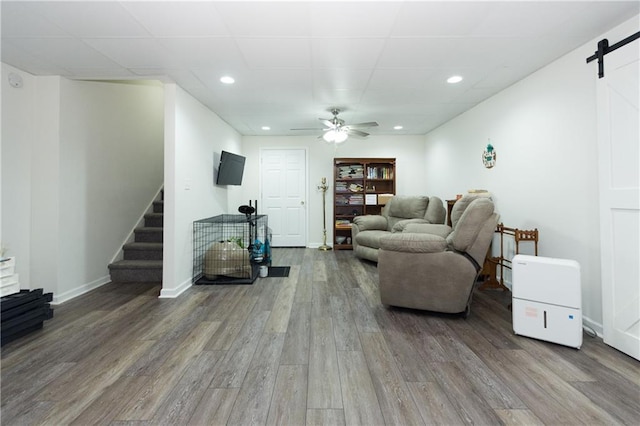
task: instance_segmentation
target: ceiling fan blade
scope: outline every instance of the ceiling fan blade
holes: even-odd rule
[[[330,127],[334,127],[334,123],[329,119],[318,118],[325,126]]]
[[[349,135],[357,136],[361,137],[365,137],[369,136],[369,133],[368,133],[358,130],[350,128],[348,130]]]
[[[352,128],[360,128],[375,127],[379,126],[377,122],[363,122],[365,123],[360,123],[350,124],[344,125]]]
[[[326,129],[320,128],[293,128],[289,130],[310,130],[319,131],[324,130]]]

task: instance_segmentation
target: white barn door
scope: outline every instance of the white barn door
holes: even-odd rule
[[[272,232],[271,245],[275,247],[306,247],[307,223],[306,199],[307,175],[306,166],[307,158],[305,149],[261,149],[261,173],[261,212],[268,215],[268,222]]]
[[[640,359],[640,185],[639,80],[640,73],[638,40],[607,54],[604,59],[604,77],[598,80],[597,94],[598,100],[599,178],[602,282],[603,336],[605,343],[635,358]]]

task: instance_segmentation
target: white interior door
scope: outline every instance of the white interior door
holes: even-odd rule
[[[306,165],[306,149],[261,149],[261,212],[268,215],[268,222],[272,232],[271,245],[275,247],[306,247],[307,224],[306,197],[307,178]]]
[[[603,331],[604,342],[635,358],[640,359],[640,209],[640,171],[639,96],[640,92],[639,81],[640,72],[638,59],[639,53],[638,42],[634,42],[606,55],[604,59],[604,78],[598,80],[598,118],[600,199]]]

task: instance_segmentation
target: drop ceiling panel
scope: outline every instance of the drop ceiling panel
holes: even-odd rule
[[[300,38],[238,38],[237,43],[247,64],[251,68],[286,68],[290,67],[299,68],[310,68],[311,64],[310,43],[308,39]]]
[[[30,38],[11,39],[11,41],[17,49],[22,49],[27,54],[38,58],[53,65],[58,68],[82,68],[86,69],[91,68],[95,69],[108,68],[110,69],[117,68],[117,64],[78,39],[70,38],[45,38],[36,37]]]
[[[402,124],[404,134],[422,134],[612,28],[640,13],[640,2],[590,1],[511,1],[507,2],[489,1],[280,1],[104,1],[98,2],[64,1],[17,2],[1,1],[2,62],[37,75],[59,75],[71,78],[128,79],[145,78],[176,82],[240,132],[260,134],[262,125],[269,125],[280,134],[292,134],[288,128],[317,125],[317,116],[328,116],[327,109],[335,107],[345,108],[343,118],[356,121],[378,121],[382,125],[371,134],[394,133],[389,126]],[[464,81],[452,86],[444,82],[453,73],[463,75]],[[237,83],[227,87],[218,81],[222,75],[233,75]]]
[[[374,69],[340,68],[319,68],[317,67],[313,69],[313,80],[314,90],[343,90],[360,91],[367,87],[370,77]]]
[[[309,5],[305,2],[289,2],[281,3],[279,7],[274,7],[270,2],[256,1],[258,2],[218,2],[215,6],[232,36],[243,37],[309,37]]]
[[[223,65],[229,69],[237,68],[245,64],[243,56],[238,49],[234,40],[229,37],[182,37],[178,38],[161,38],[157,39],[159,43],[167,49],[167,54],[173,56],[182,66],[187,67],[201,68],[206,67],[219,67]]]
[[[347,68],[354,69],[375,67],[385,44],[385,39],[381,38],[315,38],[311,40],[312,62],[314,67],[327,68]]]
[[[2,25],[0,26],[2,37],[22,37],[69,36],[69,33],[65,31],[40,14],[35,12],[28,2],[5,2],[1,4],[2,12]]]
[[[174,1],[152,2],[123,2],[122,6],[133,15],[138,22],[152,35],[163,37],[196,37],[229,36],[230,34],[222,17],[217,11],[213,2],[201,1]]]
[[[91,1],[87,2],[79,1],[60,2],[56,1],[46,2],[37,2],[37,12],[72,35],[80,37],[118,37],[149,36],[148,32],[123,8],[120,2],[110,1]]]
[[[388,37],[393,27],[396,15],[401,6],[401,2],[352,2],[343,1],[337,2],[330,1],[326,2],[311,2],[311,36],[316,37]]]
[[[478,26],[478,22],[494,10],[495,6],[494,2],[460,1],[451,2],[403,2],[391,34],[392,37],[456,37],[467,36]]]
[[[148,38],[115,39],[113,38],[94,38],[92,39],[85,39],[85,42],[111,59],[122,66],[128,68],[167,67],[179,67],[180,63],[178,58],[168,54],[167,49],[159,43],[158,39]]]

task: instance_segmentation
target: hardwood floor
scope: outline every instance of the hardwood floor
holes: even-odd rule
[[[350,251],[322,252],[314,249],[273,249],[274,265],[291,265],[289,278],[258,278],[253,285],[193,287],[176,299],[158,299],[159,286],[145,284],[107,285],[56,308],[54,316],[43,329],[2,348],[1,419],[3,425],[35,424],[120,425],[193,424],[345,425],[484,424],[637,424],[640,419],[640,363],[607,346],[598,338],[586,337],[580,350],[513,335],[507,294],[490,291],[475,293],[469,319],[380,306],[375,264],[355,259]]]

